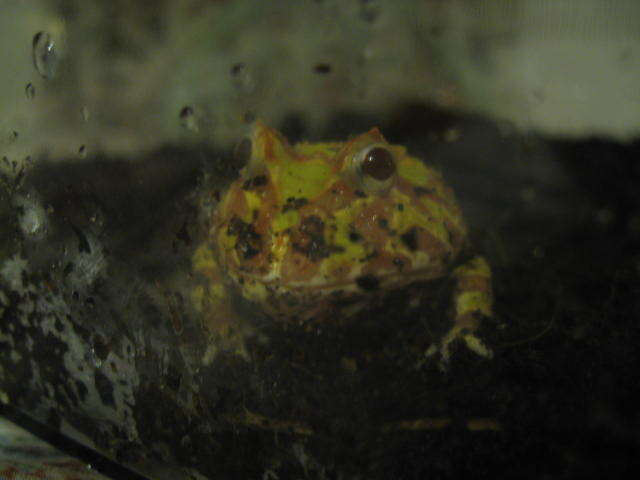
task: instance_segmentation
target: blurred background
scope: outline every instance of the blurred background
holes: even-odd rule
[[[235,142],[248,118],[258,117],[276,125],[296,114],[312,132],[318,132],[338,112],[365,113],[382,119],[404,101],[420,102],[460,112],[481,114],[519,130],[569,137],[599,135],[625,141],[638,134],[640,108],[639,77],[640,6],[632,0],[617,1],[615,7],[601,0],[561,1],[524,0],[487,2],[430,0],[397,2],[378,0],[277,2],[192,0],[146,2],[37,0],[28,2],[4,0],[1,4],[3,45],[0,72],[3,147],[9,156],[48,154],[56,158],[75,157],[83,144],[87,153],[131,153],[173,142]],[[35,53],[32,44],[37,33],[44,32]],[[17,145],[7,145],[14,130],[19,135]],[[34,55],[38,56],[39,69],[34,68]]]

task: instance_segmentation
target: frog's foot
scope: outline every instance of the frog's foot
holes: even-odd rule
[[[460,325],[456,325],[437,343],[432,344],[425,353],[425,357],[429,358],[439,354],[440,358],[439,363],[439,368],[444,371],[446,369],[451,357],[451,346],[458,340],[462,340],[469,349],[478,355],[485,358],[492,358],[493,352],[472,330],[465,326]]]
[[[237,325],[232,328],[221,328],[209,334],[208,346],[202,360],[204,364],[209,364],[220,354],[234,355],[246,361],[250,361],[250,357],[246,343],[246,339],[253,334],[252,330],[247,327]]]
[[[451,345],[458,339],[462,340],[469,349],[481,356],[488,358],[492,358],[492,352],[475,334],[483,318],[492,317],[492,303],[491,272],[488,264],[483,257],[476,256],[454,270],[453,277],[456,283],[453,298],[453,309],[454,325],[449,331],[438,343],[431,346],[426,353],[427,357],[432,356],[436,353],[440,353],[440,368],[444,370],[451,356]]]

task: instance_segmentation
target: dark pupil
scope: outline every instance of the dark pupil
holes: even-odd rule
[[[395,173],[395,165],[392,154],[387,149],[380,147],[375,147],[368,151],[364,159],[361,167],[363,174],[367,175],[377,180],[382,181],[389,179]]]

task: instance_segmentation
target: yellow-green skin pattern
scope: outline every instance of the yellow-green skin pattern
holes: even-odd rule
[[[448,355],[447,345],[462,337],[473,350],[485,355],[491,354],[473,335],[480,317],[492,315],[491,272],[483,257],[473,257],[461,265],[461,254],[468,250],[466,225],[452,190],[444,183],[440,173],[408,154],[404,146],[388,144],[377,128],[344,142],[304,143],[292,145],[278,132],[258,122],[251,137],[251,156],[240,177],[230,185],[213,214],[208,238],[197,250],[193,258],[194,270],[208,281],[194,291],[194,302],[207,318],[207,327],[220,336],[233,327],[236,320],[228,299],[228,289],[234,289],[277,321],[294,322],[323,322],[352,316],[366,306],[371,299],[414,282],[452,276],[456,282],[453,301],[453,326],[448,335],[440,341],[440,351]],[[358,164],[367,150],[378,146],[391,153],[394,169],[392,176],[382,181],[366,178]]]

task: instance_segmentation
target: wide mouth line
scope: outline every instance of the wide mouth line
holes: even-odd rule
[[[421,268],[423,269],[412,270],[408,272],[391,272],[381,275],[370,274],[378,281],[379,287],[372,291],[389,288],[389,283],[396,283],[398,287],[401,287],[417,281],[428,281],[443,277],[444,273],[441,269],[437,270],[428,268]],[[356,289],[363,291],[358,285],[356,277],[334,282],[313,284],[312,282],[282,283],[277,279],[266,281],[262,281],[260,277],[251,275],[243,275],[266,286],[274,285],[279,283],[279,288],[291,291],[303,291],[308,290],[319,291],[328,290],[332,291],[342,289]]]

